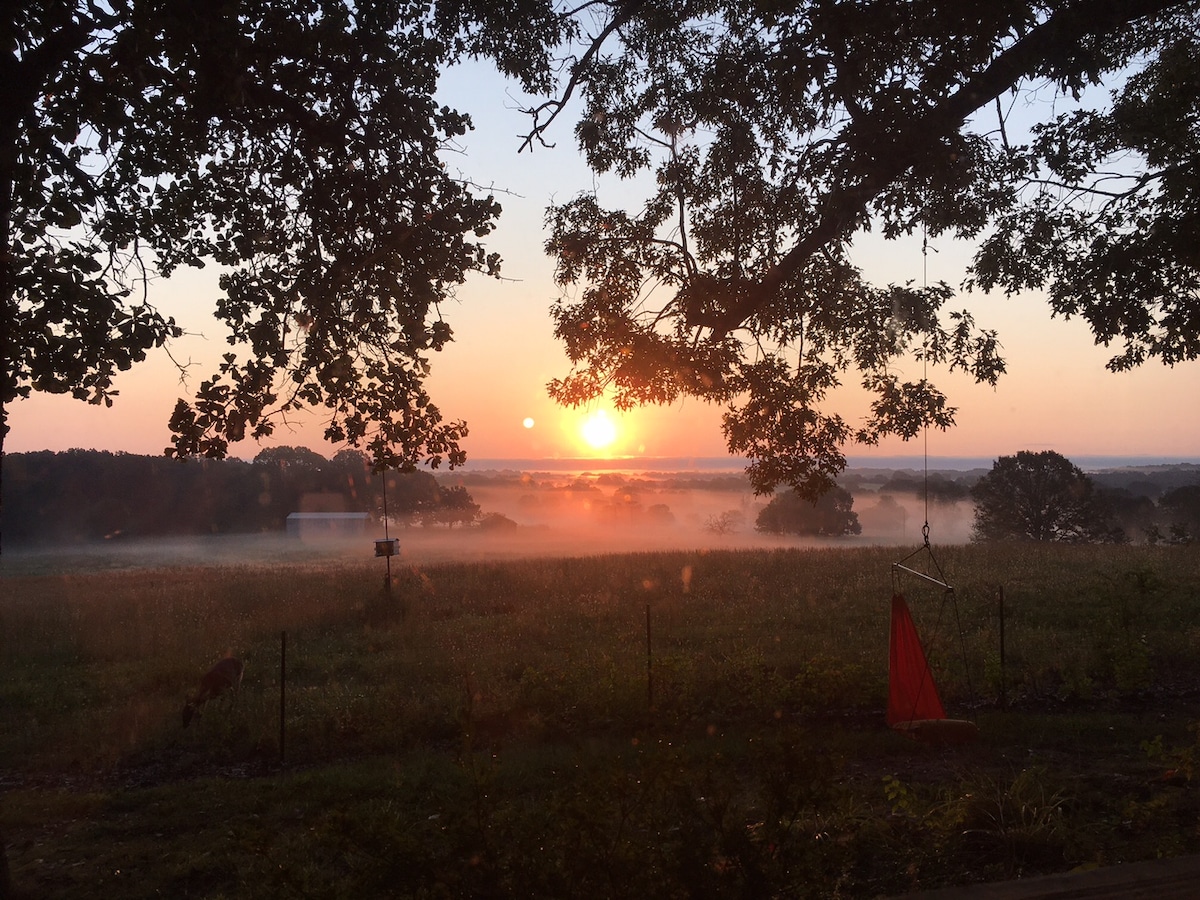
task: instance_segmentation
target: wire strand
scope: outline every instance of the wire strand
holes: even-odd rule
[[[927,415],[923,425],[923,464],[924,522],[922,533],[925,545],[929,546],[929,484],[928,461],[928,424]],[[922,285],[923,293],[927,292],[928,282],[928,239],[926,225],[922,222]],[[926,332],[923,342],[922,359],[923,368],[922,377],[922,390],[928,392],[928,380],[927,376],[928,362],[928,333]]]

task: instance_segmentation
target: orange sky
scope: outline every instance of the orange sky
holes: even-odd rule
[[[636,185],[595,179],[577,158],[565,126],[557,148],[517,155],[517,135],[525,124],[500,82],[458,74],[446,90],[475,116],[476,130],[447,164],[475,182],[509,189],[500,199],[505,211],[492,243],[504,258],[504,281],[473,277],[444,312],[457,341],[435,358],[430,392],[446,416],[469,422],[468,455],[478,458],[529,458],[597,455],[580,435],[581,413],[558,408],[546,397],[545,383],[567,372],[565,356],[552,338],[548,309],[559,293],[552,280],[552,261],[542,253],[544,206],[595,186],[603,205],[636,199]],[[1082,324],[1050,319],[1043,299],[970,296],[950,302],[949,308],[971,307],[980,326],[999,329],[1010,371],[995,389],[930,372],[959,410],[957,428],[928,435],[929,455],[991,457],[1023,450],[1054,449],[1068,456],[1114,455],[1200,458],[1200,362],[1167,369],[1156,363],[1119,376],[1103,369],[1110,352],[1094,346]],[[190,393],[165,353],[159,353],[118,380],[121,395],[110,410],[59,397],[36,396],[11,408],[8,452],[79,447],[154,454],[169,445],[167,422],[176,398]],[[720,431],[720,410],[691,399],[675,406],[611,415],[618,434],[606,453],[618,456],[722,456],[725,451]],[[156,303],[192,333],[173,347],[176,360],[194,363],[193,381],[206,377],[225,348],[211,310],[213,274],[208,271],[181,275],[153,287]],[[922,280],[920,244],[889,245],[870,237],[856,245],[855,260],[877,282]],[[928,279],[959,283],[966,250],[945,242],[929,258]],[[321,442],[322,423],[314,417],[290,430],[280,427],[273,443],[307,445],[328,456],[340,449]],[[921,454],[924,446],[894,441],[877,448],[847,448],[851,456]],[[865,410],[864,399],[851,389],[831,407],[855,422]],[[233,454],[252,459],[259,447],[251,442],[234,448]]]

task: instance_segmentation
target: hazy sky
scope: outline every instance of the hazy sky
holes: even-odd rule
[[[649,408],[625,415],[608,414],[616,436],[603,452],[589,446],[581,433],[584,412],[558,409],[546,396],[545,383],[568,372],[565,355],[552,337],[548,309],[557,295],[551,259],[542,252],[544,207],[594,187],[602,204],[614,205],[639,196],[637,186],[593,177],[577,157],[568,120],[556,124],[557,148],[516,154],[526,122],[502,82],[472,69],[453,72],[445,82],[446,101],[473,114],[476,128],[446,163],[475,182],[511,192],[499,195],[504,211],[490,245],[504,256],[503,281],[473,276],[443,312],[457,340],[435,358],[430,392],[447,419],[466,419],[471,429],[464,448],[475,458],[614,456],[720,456],[726,453],[720,430],[721,410],[692,400],[667,408]],[[929,373],[959,410],[957,428],[928,435],[929,455],[993,457],[1022,450],[1054,449],[1069,456],[1110,455],[1200,458],[1200,363],[1168,368],[1154,362],[1133,373],[1111,374],[1103,367],[1111,352],[1095,347],[1082,323],[1051,320],[1044,298],[965,295],[947,304],[950,309],[971,308],[980,326],[998,329],[1010,370],[994,389],[934,370]],[[154,302],[189,332],[171,351],[178,362],[193,363],[188,386],[166,353],[158,353],[117,380],[120,395],[110,410],[63,398],[40,395],[11,407],[6,451],[88,448],[156,454],[169,445],[168,419],[175,402],[211,373],[225,346],[212,312],[215,272],[186,272],[152,287]],[[922,281],[920,242],[891,245],[870,237],[855,247],[855,261],[876,283]],[[928,259],[928,281],[960,282],[967,250],[946,240],[935,243]],[[321,441],[322,421],[315,416],[278,431],[271,443],[307,445],[327,456],[339,449]],[[860,392],[848,387],[830,406],[857,423],[868,404]],[[921,440],[907,445],[895,440],[875,448],[848,448],[851,456],[922,454]],[[250,459],[260,448],[249,440],[231,452]],[[917,364],[902,377],[921,377]]]

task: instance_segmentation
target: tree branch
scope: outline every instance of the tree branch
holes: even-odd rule
[[[737,302],[709,320],[694,323],[712,328],[713,338],[722,338],[743,324],[774,297],[786,281],[800,271],[807,259],[822,246],[845,237],[853,223],[865,216],[869,203],[897,178],[913,166],[937,142],[956,131],[970,115],[1070,48],[1076,47],[1085,36],[1108,34],[1138,19],[1187,5],[1183,0],[1082,0],[1057,12],[996,57],[988,67],[967,81],[960,89],[922,115],[909,117],[898,132],[892,132],[894,152],[878,157],[869,140],[852,149],[851,169],[857,161],[866,173],[855,182],[832,189],[823,200],[817,224],[753,288],[742,293]],[[846,128],[852,143],[858,122]]]
[[[534,118],[534,127],[524,138],[518,150],[518,154],[528,148],[532,150],[534,139],[544,146],[554,146],[546,144],[543,135],[567,105],[575,90],[582,81],[587,68],[609,36],[629,21],[646,0],[628,0],[618,11],[598,36],[593,39],[583,56],[572,65],[570,79],[559,98],[547,101],[535,107],[531,107],[522,111]],[[550,111],[549,117],[543,122],[538,119],[545,111]]]

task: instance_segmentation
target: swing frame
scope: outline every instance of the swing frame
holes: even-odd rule
[[[929,539],[929,526],[927,521],[922,528],[923,544],[910,554],[891,565],[893,596],[903,598],[900,582],[905,575],[915,577],[928,584],[941,588],[943,592],[934,633],[939,632],[947,601],[952,604],[959,637],[960,651],[969,695],[975,697],[969,668],[955,589],[947,580],[932,550]],[[921,742],[939,746],[972,742],[978,738],[978,727],[974,720],[945,718],[939,719],[918,719],[914,717],[905,722],[897,722],[891,725],[894,730]],[[923,551],[926,555],[937,577],[908,564]],[[933,678],[927,661],[922,681]]]
[[[927,519],[922,527],[923,545],[898,562],[894,562],[891,567],[892,573],[893,593],[899,593],[900,572],[909,574],[952,593],[955,589],[946,581],[946,577],[933,554],[929,539],[930,529]],[[907,563],[921,553],[925,551],[937,574],[937,579],[929,574],[910,567]]]

